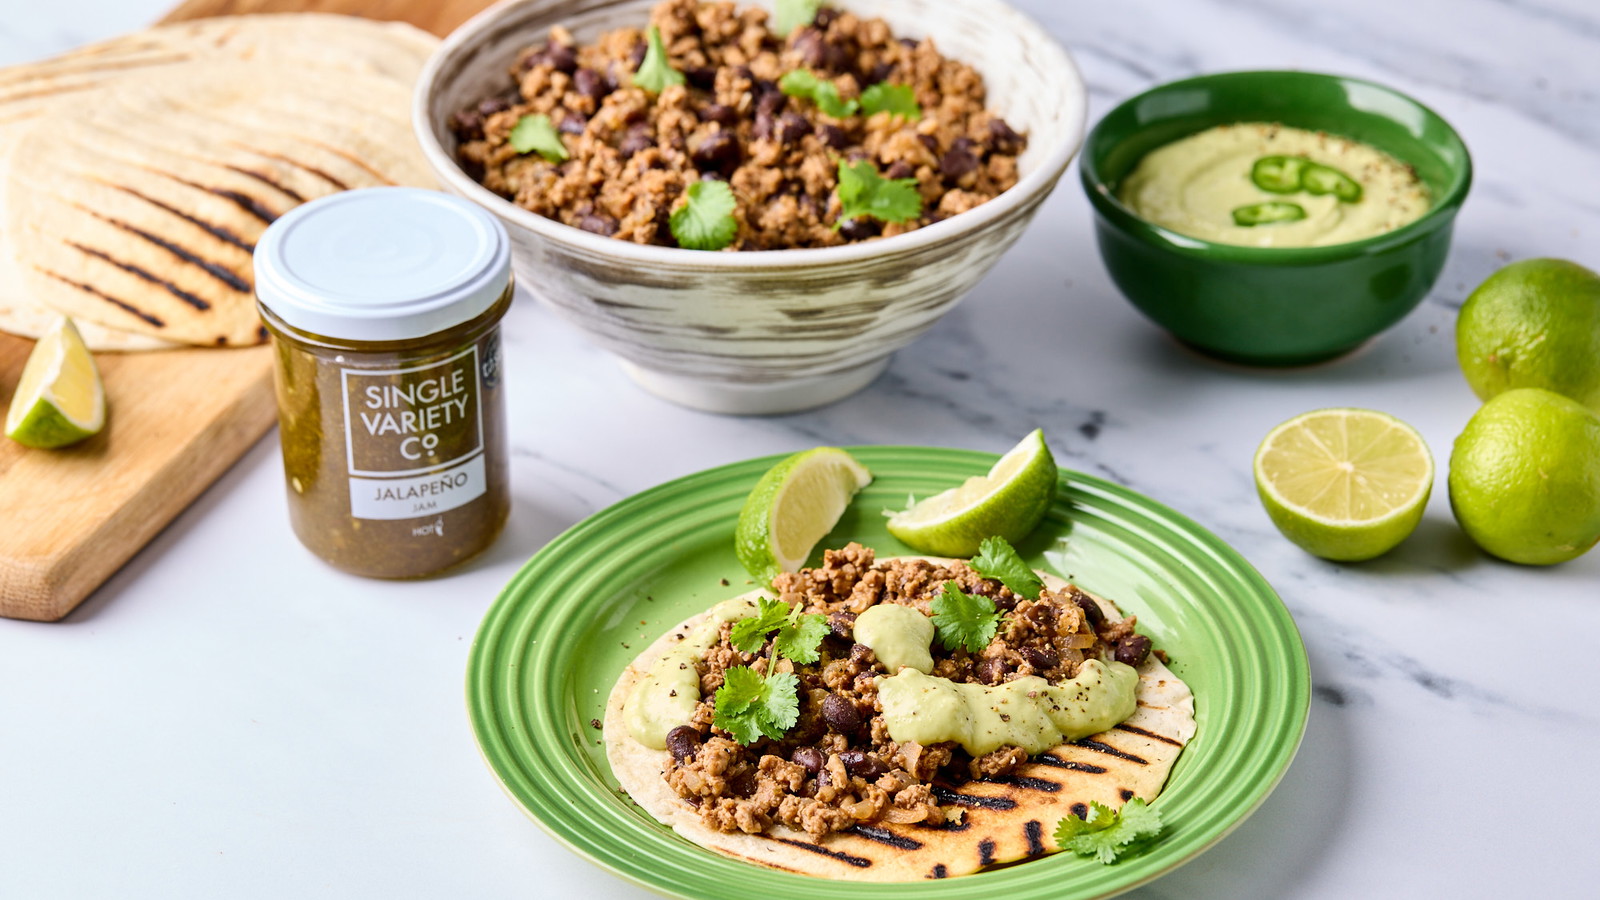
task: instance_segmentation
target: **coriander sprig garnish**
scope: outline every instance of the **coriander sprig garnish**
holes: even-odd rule
[[[569,154],[557,131],[548,116],[543,114],[523,115],[515,124],[508,135],[508,144],[519,154],[535,152],[550,162],[560,162],[569,158]]]
[[[686,76],[672,67],[658,27],[652,24],[647,31],[647,52],[631,79],[634,85],[653,94],[660,94],[668,86],[685,84]]]
[[[680,247],[696,250],[720,250],[728,246],[737,235],[738,223],[736,216],[737,202],[731,187],[725,182],[707,179],[690,184],[686,191],[684,204],[672,212],[669,218],[669,230]]]
[[[853,164],[841,159],[838,164],[838,181],[836,193],[842,207],[834,226],[835,230],[847,221],[864,215],[886,222],[904,222],[920,218],[923,210],[923,201],[915,178],[888,179],[881,176],[870,160],[859,160]]]
[[[1001,617],[992,599],[987,596],[966,594],[955,581],[947,581],[940,596],[930,601],[938,640],[947,649],[965,648],[969,653],[978,653],[994,639]]]
[[[880,111],[886,111],[913,121],[920,120],[922,113],[921,107],[917,102],[912,88],[908,85],[881,82],[867,88],[861,93],[860,102],[861,112],[868,117]]]
[[[788,36],[794,29],[811,24],[815,21],[816,15],[825,0],[777,0],[774,11],[772,32],[780,38]]]
[[[729,632],[729,642],[739,652],[756,653],[771,639],[772,646],[764,675],[747,666],[730,667],[724,671],[724,682],[714,694],[713,725],[729,733],[740,744],[749,746],[763,735],[778,741],[798,720],[798,680],[794,674],[777,671],[779,659],[786,658],[799,663],[814,663],[820,658],[819,647],[829,629],[827,618],[820,614],[802,614],[798,605],[793,608],[779,600],[761,597],[756,615],[736,621]]]
[[[1156,836],[1164,826],[1158,811],[1148,806],[1142,798],[1134,797],[1126,802],[1119,812],[1097,802],[1091,802],[1083,819],[1070,815],[1061,819],[1054,834],[1056,842],[1061,848],[1085,856],[1093,856],[1104,864],[1113,863],[1120,854]]]
[[[998,580],[1014,593],[1028,599],[1037,599],[1044,584],[1031,567],[1024,562],[1011,544],[1001,536],[990,536],[981,542],[978,554],[971,559],[970,564],[982,577]]]
[[[818,77],[809,70],[797,69],[783,74],[778,83],[779,89],[787,96],[811,100],[821,112],[831,117],[842,118],[854,115],[862,106],[856,99],[843,100],[837,87],[832,81]]]

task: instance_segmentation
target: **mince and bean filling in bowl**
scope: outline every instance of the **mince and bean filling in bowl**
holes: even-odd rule
[[[826,247],[902,234],[975,208],[1014,186],[1027,138],[987,107],[984,79],[971,66],[942,56],[933,39],[898,37],[884,20],[816,4],[779,4],[776,13],[728,2],[665,0],[650,11],[648,23],[608,30],[591,43],[580,43],[561,25],[522,52],[510,69],[506,89],[455,111],[449,122],[462,168],[485,187],[531,212],[593,233],[631,242],[701,250],[762,250]]]

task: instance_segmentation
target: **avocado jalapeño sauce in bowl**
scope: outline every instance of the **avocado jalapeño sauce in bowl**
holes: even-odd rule
[[[255,250],[258,307],[273,339],[282,454],[292,528],[305,547],[338,569],[369,577],[414,578],[435,574],[477,555],[495,541],[509,514],[505,408],[500,370],[499,325],[512,300],[509,239],[499,222],[471,203],[436,191],[389,187],[342,192],[298,207],[269,226]]]
[[[1455,218],[1471,183],[1471,162],[1466,146],[1450,125],[1422,104],[1387,87],[1361,80],[1317,73],[1261,71],[1216,74],[1165,84],[1129,99],[1108,113],[1090,132],[1080,164],[1081,181],[1092,204],[1099,251],[1116,286],[1140,311],[1183,342],[1209,355],[1254,365],[1303,365],[1346,354],[1404,317],[1428,294],[1444,264]]]

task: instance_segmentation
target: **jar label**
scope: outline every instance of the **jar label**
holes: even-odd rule
[[[475,345],[446,360],[424,366],[385,370],[341,368],[351,512],[355,518],[391,520],[429,517],[465,504],[486,493],[478,349]]]

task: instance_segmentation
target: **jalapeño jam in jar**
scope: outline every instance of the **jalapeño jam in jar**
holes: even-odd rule
[[[499,323],[512,299],[508,235],[494,218],[469,202],[439,192],[408,188],[373,188],[334,194],[297,207],[267,228],[254,253],[258,307],[273,337],[281,441],[291,523],[301,543],[342,571],[373,577],[408,578],[435,574],[480,553],[496,539],[508,516],[509,498]]]

